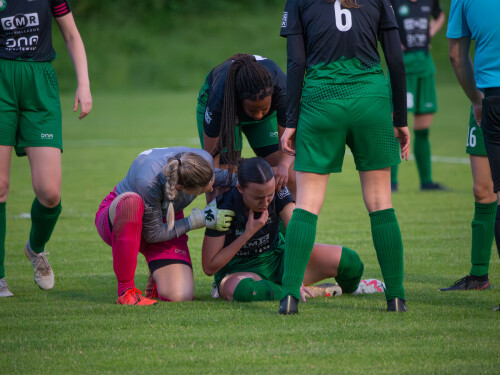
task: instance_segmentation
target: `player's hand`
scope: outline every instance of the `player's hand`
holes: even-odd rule
[[[306,302],[306,295],[308,295],[310,297],[314,297],[314,296],[310,290],[302,283],[301,287],[300,288],[301,301]]]
[[[207,228],[219,231],[227,231],[231,224],[233,218],[235,214],[233,210],[219,209],[217,206],[215,198],[211,203],[207,205],[205,209],[202,212],[204,216],[204,220],[206,228]]]
[[[407,126],[405,127],[394,127],[394,133],[396,138],[398,138],[401,150],[401,157],[402,159],[407,161],[409,157],[410,149],[410,134]]]
[[[82,119],[87,116],[87,114],[91,111],[92,107],[92,99],[89,87],[78,86],[75,96],[73,112],[76,112],[80,103],[81,108],[80,116],[77,118]]]
[[[482,103],[478,105],[472,105],[473,113],[473,114],[478,126],[481,127],[482,113]]]
[[[248,220],[247,220],[245,232],[248,232],[249,235],[252,236],[260,229],[265,225],[268,219],[269,215],[268,210],[266,210],[263,212],[256,212],[251,209],[249,211]]]
[[[287,154],[288,155],[295,156],[295,141],[296,129],[294,128],[286,128],[281,138],[281,144],[283,152]]]
[[[288,182],[288,174],[289,170],[288,167],[282,164],[278,164],[277,166],[272,168],[274,173],[275,181],[275,188],[276,192],[280,191],[282,188],[286,187],[286,186]]]

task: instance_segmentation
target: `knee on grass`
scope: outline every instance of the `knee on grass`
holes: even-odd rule
[[[353,293],[357,288],[361,279],[364,270],[364,266],[359,256],[355,251],[343,246],[341,258],[339,263],[337,276],[335,278],[337,282],[342,289],[342,293]]]

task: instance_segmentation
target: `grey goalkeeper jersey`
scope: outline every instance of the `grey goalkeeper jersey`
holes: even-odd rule
[[[167,224],[163,222],[168,202],[165,189],[166,177],[162,171],[169,158],[185,152],[192,152],[200,155],[213,164],[213,157],[204,150],[186,147],[172,147],[170,148],[157,148],[144,151],[134,160],[125,178],[117,184],[115,190],[118,195],[127,192],[135,192],[141,196],[145,205],[143,220],[142,234],[148,243],[162,242],[181,235],[192,229],[187,218],[176,221],[173,230],[168,230]],[[179,212],[188,206],[196,197],[179,190],[177,195],[173,202],[175,212]],[[227,171],[214,168],[215,174],[214,188],[227,186]]]

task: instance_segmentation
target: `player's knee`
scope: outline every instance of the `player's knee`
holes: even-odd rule
[[[339,263],[338,272],[337,276],[335,278],[337,282],[342,289],[343,293],[350,293],[354,292],[357,288],[361,279],[364,269],[364,265],[361,260],[358,254],[354,250],[344,247],[343,246],[342,251],[341,259]]]
[[[117,197],[116,206],[116,217],[120,217],[120,219],[128,221],[136,221],[141,219],[144,212],[144,204],[143,200],[139,194],[133,193],[124,193],[121,197]]]
[[[495,201],[496,197],[495,193],[493,191],[493,185],[492,180],[490,184],[490,182],[486,183],[474,183],[473,186],[473,191],[474,197],[476,202],[485,203],[489,203]]]
[[[7,198],[8,192],[9,192],[10,182],[8,178],[4,178],[0,177],[0,202],[5,202]]]
[[[188,288],[173,288],[175,289],[169,288],[164,289],[158,286],[158,293],[161,300],[166,301],[176,302],[189,301],[193,300],[194,295],[193,294],[193,290],[189,290]]]

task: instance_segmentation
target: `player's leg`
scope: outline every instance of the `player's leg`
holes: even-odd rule
[[[159,298],[164,301],[170,301],[174,302],[185,301],[191,301],[194,296],[194,284],[192,268],[188,265],[183,263],[174,263],[162,267],[153,271],[152,275],[156,283]]]
[[[54,274],[50,265],[47,261],[45,247],[51,236],[57,222],[62,209],[61,202],[61,150],[53,147],[26,147],[25,151],[29,159],[31,170],[32,185],[36,196],[32,204],[31,211],[31,228],[29,238],[25,247],[25,251],[26,255],[33,265],[35,282],[42,289],[51,289],[54,285]]]
[[[493,188],[497,196],[497,201],[500,205],[500,87],[487,89],[485,91],[486,97],[483,101],[483,113],[482,126],[484,130],[485,145],[490,165],[493,183]],[[500,256],[500,214],[497,212],[495,227],[495,234],[497,249]]]
[[[281,295],[281,286],[269,280],[265,280],[254,272],[237,272],[236,273],[230,274],[223,278],[219,287],[220,294],[222,298],[229,301],[246,302],[270,300],[278,300]]]
[[[6,202],[9,190],[10,176],[10,164],[11,160],[12,146],[6,146],[0,145],[0,297],[8,297],[13,295],[9,289],[6,282],[5,265],[4,267],[5,255],[6,224]]]
[[[418,90],[418,77],[407,72],[406,77],[407,102],[407,107],[408,113],[415,113],[415,108],[416,108],[415,104],[417,96]],[[391,190],[394,192],[398,191],[398,176],[399,164],[394,164],[396,165],[391,166]],[[391,101],[391,107],[392,105],[392,99]]]
[[[151,304],[156,301],[148,300],[141,296],[142,292],[135,288],[134,280],[137,263],[137,258],[141,244],[142,218],[144,211],[144,203],[142,199],[138,194],[131,192],[127,192],[117,196],[112,202],[109,207],[109,220],[112,224],[111,235],[111,243],[113,259],[113,269],[117,278],[117,292],[118,296],[117,303],[129,305],[146,305]]]
[[[366,110],[359,119],[359,125],[352,129],[352,133],[348,139],[348,144],[352,150],[356,165],[359,172],[364,202],[369,213],[371,225],[373,242],[386,287],[385,293],[389,311],[406,311],[404,299],[405,295],[403,284],[403,246],[399,227],[391,201],[390,166],[400,163],[399,146],[394,136],[388,100],[384,98],[370,98],[370,100],[357,101],[359,105],[364,105]]]
[[[482,129],[477,124],[473,115],[471,107],[470,113],[466,152],[469,154],[473,181],[473,191],[475,202],[474,216],[471,225],[472,232],[471,255],[471,264],[470,274],[458,280],[452,286],[440,289],[442,291],[448,291],[478,289],[478,290],[487,289],[490,287],[488,276],[489,266],[491,255],[491,249],[494,237],[494,225],[497,208],[497,198],[493,191],[493,183],[488,159],[486,155],[486,151]]]

